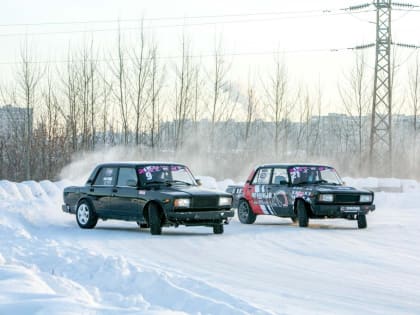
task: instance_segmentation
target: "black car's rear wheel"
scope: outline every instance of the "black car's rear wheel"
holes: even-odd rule
[[[223,224],[216,224],[218,225],[214,225],[213,228],[213,233],[216,234],[223,234],[224,230],[224,228]]]
[[[158,206],[153,203],[149,205],[148,213],[149,217],[150,233],[153,235],[160,235],[162,232],[162,223],[161,214],[160,210]]]
[[[238,217],[241,223],[246,224],[252,224],[255,222],[256,218],[256,214],[254,214],[251,208],[246,200],[242,199],[239,201],[238,210]]]
[[[97,216],[93,209],[93,207],[88,201],[84,200],[79,203],[79,204],[76,211],[76,219],[79,226],[80,227],[84,229],[91,229],[95,227],[99,218]]]
[[[357,218],[358,223],[358,227],[359,229],[363,229],[367,227],[367,223],[366,216],[365,214],[359,214]]]
[[[298,220],[300,228],[301,227],[307,227],[309,222],[309,219],[307,209],[304,201],[302,200],[298,200],[297,203],[296,207],[297,207]]]

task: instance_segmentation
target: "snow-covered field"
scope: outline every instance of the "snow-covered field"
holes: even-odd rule
[[[13,183],[0,180],[0,314],[333,314],[420,314],[420,187],[417,182],[396,180],[403,192],[399,193],[383,192],[375,193],[377,210],[368,216],[368,229],[358,231],[356,221],[334,220],[312,220],[308,229],[299,228],[288,220],[272,217],[259,217],[253,226],[241,225],[235,217],[223,235],[213,235],[211,229],[202,227],[166,228],[161,236],[151,236],[148,230],[139,230],[135,223],[115,221],[99,222],[94,230],[82,230],[77,226],[74,216],[61,212],[61,189],[70,182],[35,182]],[[350,179],[345,179],[348,184],[377,187],[378,179]],[[211,179],[203,177],[205,184],[213,187],[218,185]],[[218,183],[221,189],[230,181]],[[384,183],[395,186],[395,180]]]

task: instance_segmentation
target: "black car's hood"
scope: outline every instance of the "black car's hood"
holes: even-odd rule
[[[214,190],[205,189],[195,186],[189,186],[182,184],[176,184],[169,187],[162,188],[161,192],[164,193],[174,196],[186,196],[190,197],[201,196],[231,196],[231,194],[225,192]]]

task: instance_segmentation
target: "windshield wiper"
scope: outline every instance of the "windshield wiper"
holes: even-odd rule
[[[162,184],[169,185],[168,181],[149,181],[145,183],[147,184],[145,185],[154,184]]]
[[[191,183],[179,180],[169,180],[165,182],[168,183],[180,183],[185,184],[189,186],[193,185]]]

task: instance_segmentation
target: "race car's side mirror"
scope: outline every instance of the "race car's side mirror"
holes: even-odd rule
[[[197,178],[195,178],[195,180],[198,186],[201,186],[202,184],[201,179]]]

